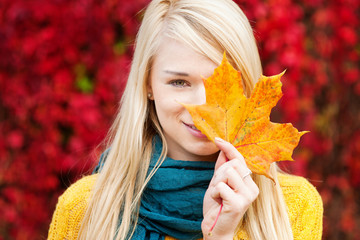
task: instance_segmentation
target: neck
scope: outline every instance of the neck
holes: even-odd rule
[[[169,151],[167,157],[171,158],[175,160],[190,161],[201,161],[214,162],[217,160],[219,153],[219,152],[209,155],[204,155],[186,154],[185,157],[183,153],[175,152],[173,152]]]

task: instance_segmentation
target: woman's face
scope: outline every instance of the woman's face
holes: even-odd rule
[[[148,91],[152,93],[151,99],[154,100],[157,115],[161,125],[169,148],[168,152],[168,156],[177,160],[202,161],[216,161],[218,150],[214,143],[208,140],[200,131],[195,128],[190,113],[179,103],[196,104],[204,104],[206,101],[205,90],[202,77],[206,78],[212,75],[214,70],[217,66],[212,61],[196,52],[182,43],[168,38],[164,38],[160,48],[156,55],[152,66]]]

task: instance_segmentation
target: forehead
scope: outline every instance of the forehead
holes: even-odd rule
[[[179,41],[169,38],[163,38],[161,42],[157,52],[155,56],[152,68],[153,71],[167,71],[178,70],[185,71],[191,74],[198,74],[206,77],[211,75],[216,67],[215,63],[205,56],[197,52],[193,49],[185,44]]]

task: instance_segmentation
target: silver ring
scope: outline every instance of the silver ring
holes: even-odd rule
[[[253,173],[252,172],[249,168],[248,171],[244,176],[242,176],[243,181],[247,176],[248,176]]]

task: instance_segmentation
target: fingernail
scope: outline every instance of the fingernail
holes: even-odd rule
[[[223,143],[227,142],[226,141],[218,137],[215,137],[215,141]]]

